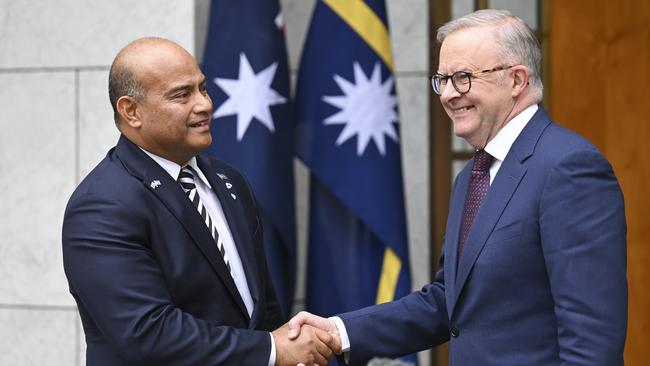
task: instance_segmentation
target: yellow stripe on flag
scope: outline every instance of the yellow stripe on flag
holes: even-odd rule
[[[386,248],[385,251],[380,278],[379,286],[376,299],[376,304],[378,304],[392,301],[395,296],[395,291],[399,277],[399,274],[401,269],[402,263],[400,259],[391,248]]]
[[[348,24],[378,55],[383,61],[391,72],[393,71],[393,62],[388,31],[381,19],[361,0],[324,0],[324,2]]]
[[[373,49],[382,60],[391,72],[393,71],[393,61],[388,30],[382,21],[372,10],[366,3],[361,0],[324,0],[324,3],[327,5],[339,16]],[[379,286],[376,299],[377,304],[392,301],[394,298],[402,262],[392,249],[386,248],[384,256],[380,278]]]

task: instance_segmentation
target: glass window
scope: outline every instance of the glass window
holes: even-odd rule
[[[454,159],[452,162],[452,180],[451,184],[453,185],[453,183],[457,176],[467,163],[470,159]]]
[[[539,30],[538,19],[538,0],[489,0],[489,7],[495,9],[506,9],[526,22],[533,30]]]
[[[462,138],[456,136],[453,132],[453,127],[451,130],[452,148],[452,152],[468,152],[473,153],[475,150],[467,141]]]
[[[451,13],[452,19],[456,19],[462,16],[470,13],[475,10],[475,0],[453,0],[452,3],[452,10],[451,8],[452,14]]]

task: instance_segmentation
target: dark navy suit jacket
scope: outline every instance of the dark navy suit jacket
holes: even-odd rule
[[[396,301],[340,315],[350,336],[350,364],[359,365],[372,356],[394,356],[422,350],[450,340],[449,363],[454,366],[559,365],[622,365],[627,322],[626,229],[623,197],[611,166],[594,146],[581,137],[556,125],[540,107],[516,140],[502,164],[474,221],[457,266],[457,247],[465,198],[471,172],[471,161],[458,176],[453,188],[442,256],[435,281],[422,289]]]
[[[254,310],[250,319],[244,304],[209,232],[198,213],[177,182],[138,147],[122,136],[117,145],[81,183],[70,198],[65,214],[63,226],[63,259],[70,290],[78,305],[86,337],[87,349],[87,364],[93,366],[142,365],[267,365],[271,347],[269,332],[280,325],[281,314],[270,280],[264,254],[261,222],[254,197],[248,184],[238,172],[224,163],[202,155],[197,156],[198,164],[219,198],[241,259],[254,304]]]

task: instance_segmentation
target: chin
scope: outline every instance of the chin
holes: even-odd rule
[[[457,119],[453,121],[453,130],[455,135],[462,138],[467,139],[474,135],[478,133],[480,129],[480,122],[473,118],[465,118],[461,119]]]
[[[195,146],[200,149],[202,150],[209,147],[210,146],[212,142],[212,138],[211,135],[210,135],[196,142]]]
[[[207,149],[210,145],[211,144],[202,144],[204,145],[200,145],[196,146],[196,148],[197,154]]]
[[[471,133],[472,132],[470,128],[467,127],[470,127],[466,125],[461,123],[454,123],[453,128],[454,135],[455,135],[460,138],[466,139]]]

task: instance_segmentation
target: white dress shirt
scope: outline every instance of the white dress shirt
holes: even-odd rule
[[[538,109],[538,105],[535,104],[528,107],[508,122],[502,128],[493,139],[489,141],[484,150],[494,157],[494,159],[490,167],[490,184],[492,183],[503,161],[507,155],[514,142],[524,128]],[[350,341],[343,321],[338,316],[328,318],[334,320],[339,332],[341,340],[342,348],[346,362],[348,361],[350,346]]]
[[[241,260],[220,202],[216,194],[213,190],[204,174],[199,168],[195,156],[186,165],[190,165],[196,174],[195,179],[195,184],[202,203],[206,208],[214,224],[223,243],[226,255],[230,263],[232,275],[238,291],[246,307],[249,317],[252,316],[254,305]],[[177,182],[182,167],[176,163],[149,152],[140,148],[159,165]],[[271,338],[271,351],[268,366],[273,366],[275,363],[275,346],[273,338],[270,334]]]
[[[507,123],[502,128],[493,139],[489,141],[484,150],[494,157],[494,159],[490,168],[490,183],[491,185],[502,163],[516,139],[538,109],[538,104],[533,104],[525,109]]]

